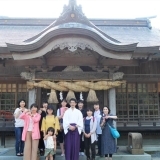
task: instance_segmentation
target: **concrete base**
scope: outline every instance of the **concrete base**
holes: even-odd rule
[[[131,149],[131,148],[127,146],[127,149],[130,154],[135,155],[143,155],[144,154],[144,150],[142,149]]]
[[[118,152],[117,153],[113,155],[113,160],[151,160],[152,159],[150,154],[145,153],[141,155],[134,155],[128,152],[126,148],[127,147],[122,146],[124,147],[119,147]]]

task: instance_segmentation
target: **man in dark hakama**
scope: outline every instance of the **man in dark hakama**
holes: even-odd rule
[[[64,113],[63,120],[63,125],[65,136],[65,159],[68,160],[77,160],[79,159],[80,141],[80,135],[82,131],[83,127],[83,117],[81,111],[75,108],[76,104],[76,99],[71,98],[69,104],[70,102],[70,108]]]

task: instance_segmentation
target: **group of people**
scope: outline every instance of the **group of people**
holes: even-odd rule
[[[15,147],[17,156],[23,156],[23,160],[37,160],[37,154],[39,151],[41,155],[44,155],[46,160],[51,160],[55,159],[56,150],[57,144],[57,139],[60,144],[61,152],[61,156],[65,156],[65,160],[78,160],[80,155],[86,155],[87,160],[95,160],[95,155],[101,156],[105,156],[106,160],[112,160],[112,156],[117,150],[115,138],[112,137],[108,124],[113,127],[113,120],[117,119],[117,116],[110,113],[110,110],[106,105],[101,112],[99,103],[95,103],[92,108],[88,108],[84,107],[84,102],[81,100],[77,103],[76,99],[72,98],[69,102],[69,107],[67,107],[67,102],[64,98],[61,102],[60,106],[57,111],[56,115],[54,114],[54,110],[53,106],[48,104],[47,102],[43,102],[42,106],[40,110],[36,104],[32,104],[29,109],[26,108],[26,104],[25,100],[20,100],[18,104],[19,104],[14,113],[15,121],[15,130],[16,142]],[[98,147],[98,151],[96,154],[96,143]]]

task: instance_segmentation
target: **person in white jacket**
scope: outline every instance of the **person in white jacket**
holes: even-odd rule
[[[95,146],[97,139],[96,131],[97,125],[97,120],[92,116],[93,112],[94,111],[90,108],[88,108],[87,111],[87,117],[84,118],[84,138],[85,150],[87,158],[87,160],[95,160],[96,151],[95,150]],[[90,156],[90,150],[91,148],[91,152],[92,156]]]

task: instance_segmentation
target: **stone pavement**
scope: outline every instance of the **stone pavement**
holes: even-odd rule
[[[19,157],[15,156],[15,151],[14,147],[11,147],[7,148],[0,148],[0,160],[22,160],[23,158],[24,157]],[[124,157],[121,155],[125,153],[123,153],[122,153],[126,147],[125,146],[121,146],[120,148],[119,146],[118,152],[113,156],[113,160],[137,160],[137,158],[142,160],[146,160],[148,159],[148,155],[147,158],[144,156],[143,155],[140,159],[140,156],[136,156],[138,157],[136,158],[131,155],[130,155],[126,152],[125,154],[128,156],[131,156],[128,158]],[[153,152],[151,148],[151,146],[149,146],[144,149],[149,150],[146,152],[152,155],[152,160],[160,160],[160,147],[154,147],[154,149],[158,151],[154,152],[156,151]],[[60,150],[58,149],[57,151],[56,160],[65,160],[65,158],[60,156]],[[80,156],[79,160],[86,160],[86,157],[84,156]],[[96,156],[96,160],[105,160],[105,158],[97,157]],[[40,160],[44,160],[45,159],[42,155],[42,157],[40,157]]]

